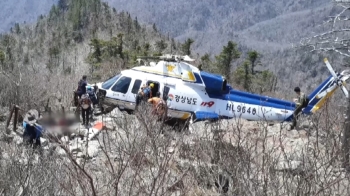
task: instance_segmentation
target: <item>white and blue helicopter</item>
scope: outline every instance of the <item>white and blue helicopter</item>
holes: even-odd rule
[[[154,84],[153,95],[160,91],[162,98],[168,103],[168,117],[174,119],[178,122],[188,122],[193,123],[203,121],[215,121],[221,119],[241,118],[254,121],[264,120],[267,121],[278,121],[283,122],[292,120],[295,107],[295,103],[293,102],[245,92],[233,89],[227,82],[223,76],[202,71],[188,62],[195,61],[188,56],[166,55],[160,57],[158,62],[152,62],[148,65],[138,66],[124,71],[112,77],[104,82],[96,84],[101,107],[106,111],[110,111],[117,107],[128,112],[134,112],[136,103],[136,96],[141,86],[144,85]],[[326,100],[332,96],[336,90],[340,87],[347,98],[349,93],[345,87],[346,81],[350,76],[350,72],[346,70],[340,73],[335,73],[333,69],[325,57],[324,61],[332,75],[316,88],[312,93],[308,95],[309,102],[308,106],[303,109],[302,113],[307,114],[313,114],[322,107]]]

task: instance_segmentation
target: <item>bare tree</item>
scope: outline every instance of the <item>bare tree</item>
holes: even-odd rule
[[[311,52],[316,52],[322,54],[336,54],[342,58],[350,57],[350,38],[349,40],[350,32],[349,24],[350,20],[350,1],[346,0],[333,0],[334,5],[335,9],[339,9],[335,15],[329,17],[321,26],[327,30],[322,33],[317,34],[307,38],[302,39],[300,43],[301,47],[309,48]],[[347,120],[343,129],[343,166],[349,169],[349,155],[350,123],[350,117],[349,119],[350,111],[350,96],[349,98],[348,105]]]
[[[319,25],[322,29],[326,29],[326,31],[306,38],[303,38],[300,42],[300,46],[310,48],[310,52],[334,52],[339,54],[343,56],[350,57],[350,49],[349,51],[350,41],[349,36],[350,30],[349,25],[350,17],[349,12],[350,14],[350,1],[346,0],[333,0],[334,5],[334,9],[339,10],[337,14],[333,16],[329,16],[329,18],[323,22],[325,23]]]

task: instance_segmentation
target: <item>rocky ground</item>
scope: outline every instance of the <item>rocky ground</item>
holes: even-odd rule
[[[42,154],[38,153],[33,156],[29,156],[24,153],[27,149],[22,147],[22,139],[20,135],[13,132],[9,134],[2,133],[0,156],[2,173],[7,173],[11,169],[9,165],[17,163],[22,165],[37,164],[47,169],[62,168],[62,171],[50,173],[68,184],[59,185],[66,188],[64,194],[54,187],[50,193],[54,195],[69,195],[74,193],[78,195],[110,195],[115,193],[137,195],[278,195],[347,195],[349,187],[348,174],[340,167],[340,130],[326,130],[316,125],[312,119],[304,119],[297,130],[290,130],[289,124],[285,123],[270,124],[263,122],[250,122],[243,120],[225,120],[219,123],[211,124],[199,123],[191,124],[189,132],[176,132],[153,121],[147,116],[138,116],[125,114],[115,109],[109,114],[96,117],[95,124],[102,122],[104,126],[88,129],[78,124],[70,127],[71,134],[67,136],[61,136],[55,143],[47,138],[42,138]],[[22,185],[18,184],[16,191],[29,191]],[[52,161],[50,164],[41,162],[43,157]],[[66,186],[75,184],[76,188],[69,190]],[[0,194],[5,183],[0,181]],[[18,127],[18,133],[22,133],[23,127]],[[0,115],[0,120],[4,123],[4,119]],[[3,189],[10,194],[11,190]],[[84,194],[84,189],[90,190]]]

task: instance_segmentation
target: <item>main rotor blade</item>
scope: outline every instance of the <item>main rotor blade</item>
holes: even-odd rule
[[[328,61],[328,59],[326,58],[324,58],[324,61],[327,67],[331,73],[334,78],[334,79],[338,79],[338,77],[334,71],[332,67]]]

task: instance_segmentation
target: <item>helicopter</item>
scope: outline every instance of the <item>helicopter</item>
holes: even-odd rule
[[[292,120],[294,111],[296,106],[296,102],[283,100],[266,96],[246,92],[234,89],[223,76],[203,71],[190,63],[193,61],[188,55],[184,56],[167,54],[159,57],[141,57],[137,60],[140,62],[144,59],[155,59],[158,61],[143,65],[137,66],[130,69],[124,70],[103,82],[97,83],[97,94],[99,98],[100,106],[103,111],[108,112],[118,107],[120,111],[125,111],[130,114],[135,111],[136,103],[136,96],[141,86],[153,83],[152,95],[161,92],[161,97],[167,104],[168,109],[167,116],[177,122],[185,126],[186,122],[193,123],[204,121],[214,122],[223,119],[242,118],[251,121],[276,121],[283,122]],[[336,90],[340,87],[347,98],[349,94],[345,86],[350,74],[349,69],[336,74],[326,57],[324,61],[331,74],[328,78],[315,89],[312,93],[307,96],[309,102],[307,106],[303,108],[302,113],[308,115],[315,113],[324,105],[325,101],[333,95]]]

